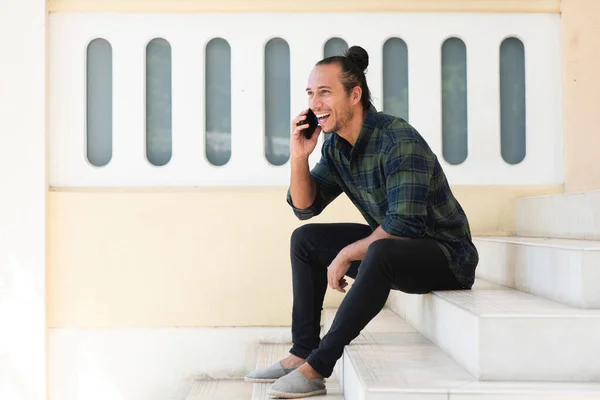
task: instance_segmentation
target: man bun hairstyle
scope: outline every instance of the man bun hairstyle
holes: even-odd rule
[[[369,108],[371,100],[371,94],[366,81],[365,71],[369,63],[369,57],[367,51],[363,48],[359,46],[353,46],[345,51],[344,56],[333,56],[325,58],[317,63],[316,65],[338,64],[341,68],[341,82],[348,96],[354,87],[358,86],[362,89],[361,105],[365,111]]]
[[[363,73],[367,69],[369,62],[369,57],[367,52],[362,47],[358,46],[352,46],[345,52],[345,56],[347,57],[355,63]]]

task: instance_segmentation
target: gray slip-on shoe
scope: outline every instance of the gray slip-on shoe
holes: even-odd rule
[[[323,395],[327,393],[326,387],[323,378],[307,379],[300,371],[296,370],[279,379],[267,390],[267,394],[275,398],[292,399],[301,398],[319,395]]]
[[[278,361],[268,367],[263,369],[256,370],[250,373],[245,377],[245,381],[249,382],[262,383],[273,383],[278,379],[290,373],[297,368],[283,368],[280,362]]]

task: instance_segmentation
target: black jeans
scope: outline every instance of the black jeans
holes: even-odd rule
[[[293,287],[292,334],[293,346],[289,353],[305,359],[320,374],[325,377],[331,376],[336,362],[343,354],[343,348],[359,335],[362,330],[383,308],[392,289],[415,294],[423,294],[435,290],[456,290],[464,287],[455,279],[444,254],[432,239],[380,239],[371,244],[363,260],[353,262],[346,275],[356,280],[341,303],[328,333],[320,340],[320,320],[324,297],[327,287],[327,268],[340,251],[347,245],[370,235],[372,231],[368,225],[347,223],[343,224],[306,224],[295,230],[291,239],[291,256]]]

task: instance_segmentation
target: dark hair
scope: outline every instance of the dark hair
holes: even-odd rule
[[[369,60],[368,52],[359,46],[353,46],[346,50],[344,56],[333,56],[325,58],[315,65],[339,64],[342,70],[341,77],[341,81],[347,94],[350,94],[352,90],[355,86],[359,86],[362,90],[361,104],[364,110],[368,110],[371,99],[371,94],[366,81],[365,72],[368,66]]]

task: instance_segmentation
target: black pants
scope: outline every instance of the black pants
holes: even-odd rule
[[[324,297],[327,287],[327,268],[340,251],[347,245],[370,235],[372,231],[366,224],[306,224],[295,230],[291,239],[291,256],[293,287],[292,334],[293,346],[289,353],[305,359],[320,374],[325,377],[331,376],[336,362],[343,354],[343,348],[359,335],[362,330],[383,308],[392,289],[415,294],[423,294],[435,290],[463,289],[449,268],[445,255],[432,239],[380,239],[371,244],[363,260],[353,262],[346,275],[354,279],[354,283],[343,299],[328,333],[320,340],[320,320]]]

